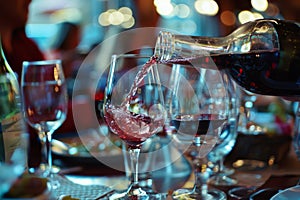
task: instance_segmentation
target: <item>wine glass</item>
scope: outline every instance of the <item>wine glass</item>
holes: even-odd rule
[[[210,173],[205,160],[206,155],[211,151],[218,141],[222,130],[227,127],[229,112],[229,97],[227,93],[227,89],[224,83],[224,78],[228,79],[224,73],[214,70],[196,68],[192,65],[174,64],[170,80],[170,94],[166,94],[166,106],[169,116],[170,125],[177,129],[173,135],[173,141],[178,148],[183,152],[187,152],[191,159],[194,166],[195,178],[195,183],[193,188],[189,189],[179,189],[173,192],[173,198],[177,199],[181,198],[200,199],[226,199],[226,194],[220,190],[214,189],[208,189],[207,182]]]
[[[131,167],[131,171],[133,176],[133,180],[128,189],[126,194],[126,198],[131,199],[149,199],[150,195],[145,192],[141,187],[138,180],[138,175],[139,171],[138,167],[140,151],[143,144],[150,137],[162,130],[165,121],[164,100],[157,67],[158,66],[149,61],[145,65],[145,58],[129,54],[125,54],[123,55],[113,55],[105,90],[104,101],[104,118],[111,131],[117,135],[126,143],[129,153]]]
[[[228,95],[230,95],[230,99],[229,103],[230,107],[227,128],[224,128],[220,135],[219,139],[217,143],[214,147],[211,152],[208,153],[207,157],[210,162],[212,162],[212,168],[216,168],[210,178],[209,181],[210,184],[218,186],[227,186],[236,184],[237,180],[228,176],[235,172],[233,171],[235,170],[225,167],[224,162],[225,156],[229,154],[233,148],[236,142],[238,132],[237,131],[238,124],[239,120],[239,107],[240,103],[239,99],[240,95],[239,90],[234,83],[230,80],[226,81],[227,85]]]
[[[27,123],[38,131],[39,137],[42,143],[43,159],[39,169],[32,172],[44,177],[51,177],[52,167],[51,145],[52,135],[56,129],[60,127],[65,120],[68,106],[67,89],[62,67],[60,60],[46,60],[44,61],[24,61],[23,65],[21,81],[22,95],[22,107]]]

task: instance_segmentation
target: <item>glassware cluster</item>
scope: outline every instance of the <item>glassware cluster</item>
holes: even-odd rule
[[[207,159],[215,161],[221,160],[232,149],[237,135],[238,111],[239,102],[236,87],[232,80],[249,92],[267,95],[290,97],[296,97],[300,95],[299,80],[300,69],[297,65],[300,61],[299,53],[300,49],[299,41],[300,31],[299,24],[289,21],[270,19],[264,19],[246,23],[229,35],[221,38],[214,38],[180,35],[176,35],[169,32],[161,32],[157,39],[154,54],[140,70],[131,74],[133,65],[128,63],[122,72],[128,72],[125,76],[118,74],[116,69],[117,57],[113,60],[108,79],[105,94],[104,112],[106,121],[111,130],[127,143],[130,151],[134,175],[133,184],[128,190],[128,196],[134,198],[150,198],[138,185],[137,175],[138,171],[137,163],[140,147],[147,139],[161,130],[163,126],[172,126],[175,130],[171,135],[173,144],[183,153],[191,157],[195,172],[195,186],[190,190],[182,189],[174,192],[174,198],[186,196],[193,199],[222,199],[227,197],[220,191],[207,189],[206,183],[208,179],[207,171],[203,161]],[[167,65],[172,68],[167,87],[162,91],[160,76],[156,71],[159,64]],[[226,180],[226,176],[222,175],[214,180],[216,184],[221,181],[228,181],[224,184],[235,184],[234,180]],[[115,80],[118,75],[125,79],[116,85]],[[299,112],[297,112],[296,124],[299,128]],[[166,109],[166,118],[164,118],[162,108]],[[223,153],[223,148],[228,148],[228,152]]]

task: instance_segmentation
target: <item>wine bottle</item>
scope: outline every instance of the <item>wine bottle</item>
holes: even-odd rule
[[[209,68],[220,70],[224,70],[242,87],[251,92],[265,95],[284,96],[300,96],[300,24],[292,21],[272,19],[261,19],[244,24],[227,36],[217,38],[180,35],[176,35],[169,32],[160,32],[156,44],[154,57],[160,62],[180,64],[192,64],[196,67]]]
[[[20,158],[20,152],[18,152],[19,157],[16,157],[16,149],[24,149],[23,143],[21,143],[23,135],[25,129],[25,125],[21,113],[21,108],[20,93],[18,81],[15,74],[7,62],[3,51],[1,41],[0,43],[0,162],[5,162],[9,163],[16,162],[20,163],[20,161],[15,159]],[[23,161],[27,162],[26,158],[22,157]],[[26,151],[22,155],[26,156]]]

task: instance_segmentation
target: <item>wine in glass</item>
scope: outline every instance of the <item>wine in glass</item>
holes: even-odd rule
[[[135,56],[127,54],[123,55],[113,55],[105,90],[104,105],[104,114],[105,120],[111,131],[120,137],[126,144],[129,151],[131,166],[131,171],[133,175],[133,180],[128,189],[126,194],[126,198],[131,199],[150,199],[149,195],[143,190],[139,184],[138,177],[139,169],[138,171],[139,156],[142,145],[150,137],[162,130],[165,121],[164,100],[157,67],[154,62],[142,62],[143,64],[139,63],[139,59],[143,61],[138,55]]]
[[[52,135],[57,128],[60,127],[65,120],[68,106],[67,89],[62,67],[60,60],[46,60],[44,61],[24,61],[23,66],[21,82],[22,94],[22,107],[27,123],[38,131],[39,137],[42,143],[42,147],[44,159],[38,170],[32,172],[45,177],[50,177],[52,166],[51,147]]]
[[[226,125],[228,121],[229,101],[229,97],[223,79],[224,74],[219,73],[217,70],[209,70],[196,68],[191,64],[174,64],[172,74],[170,80],[170,90],[171,94],[168,94],[166,98],[166,105],[169,115],[170,125],[175,127],[176,131],[173,137],[174,144],[183,152],[187,152],[186,154],[190,155],[194,167],[195,175],[195,183],[193,188],[189,189],[180,189],[175,191],[173,195],[175,199],[181,198],[200,199],[226,199],[226,194],[220,190],[214,189],[208,189],[207,182],[209,174],[205,160],[206,155],[211,151],[218,141],[222,130]]]

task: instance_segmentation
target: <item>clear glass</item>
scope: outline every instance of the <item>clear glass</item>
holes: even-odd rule
[[[178,199],[182,198],[197,199],[226,199],[225,193],[216,189],[208,189],[207,182],[210,174],[205,157],[212,150],[219,140],[224,130],[230,127],[228,123],[229,122],[230,98],[228,94],[227,85],[224,81],[229,80],[226,75],[216,70],[203,69],[197,68],[192,65],[184,65],[174,64],[172,68],[173,70],[170,79],[170,88],[169,92],[166,96],[166,105],[169,116],[170,126],[174,127],[173,140],[174,145],[182,152],[190,158],[194,167],[195,181],[194,187],[189,189],[178,189],[173,194],[173,198]]]
[[[149,56],[145,56],[128,54],[122,55],[113,55],[106,85],[104,99],[104,114],[105,120],[111,131],[120,137],[125,142],[129,152],[131,170],[133,177],[132,182],[129,187],[125,198],[130,199],[150,199],[150,194],[143,190],[139,183],[138,177],[139,171],[139,157],[141,148],[144,142],[149,138],[162,130],[165,120],[164,100],[159,76],[157,68],[158,66],[150,63],[143,65],[149,60]]]
[[[244,24],[227,36],[217,38],[182,35],[176,35],[169,32],[161,32],[157,39],[155,50],[155,56],[160,62],[175,63],[191,63],[196,67],[225,70],[235,82],[250,92],[266,95],[281,96],[300,96],[300,92],[298,84],[298,75],[300,72],[297,64],[300,58],[300,46],[298,43],[300,36],[300,27],[299,23],[289,21],[273,19],[261,19]]]
[[[299,85],[299,79],[300,69],[298,65],[300,58],[300,47],[299,43],[300,33],[300,24],[296,22],[292,21],[273,19],[259,19],[261,20],[252,21],[242,25],[228,36],[216,38],[192,36],[177,35],[167,32],[161,32],[157,39],[155,50],[155,56],[160,62],[164,63],[183,64],[190,63],[199,68],[212,69],[224,71],[233,80],[247,91],[257,94],[276,96],[283,97],[288,100],[299,101],[300,92]],[[297,143],[299,131],[299,107],[296,114],[295,133],[294,141]]]
[[[231,96],[230,105],[230,109],[228,121],[227,125],[228,127],[223,129],[220,135],[219,139],[217,143],[214,147],[211,152],[208,153],[207,158],[212,164],[213,169],[214,169],[212,174],[209,180],[209,184],[217,186],[228,186],[237,184],[237,180],[228,176],[234,173],[234,169],[228,168],[224,165],[224,161],[226,156],[230,153],[234,146],[236,142],[238,132],[237,129],[239,121],[240,95],[239,88],[237,88],[233,82],[229,80],[228,83],[228,90],[231,90],[227,93]]]
[[[45,61],[34,61],[32,62],[24,61],[21,80],[22,102],[22,107],[25,117],[27,123],[38,131],[38,135],[42,143],[43,158],[44,158],[39,169],[33,172],[45,177],[50,177],[52,170],[51,143],[52,139],[52,135],[56,129],[62,125],[66,118],[68,104],[67,89],[62,67],[60,60],[47,60]]]

